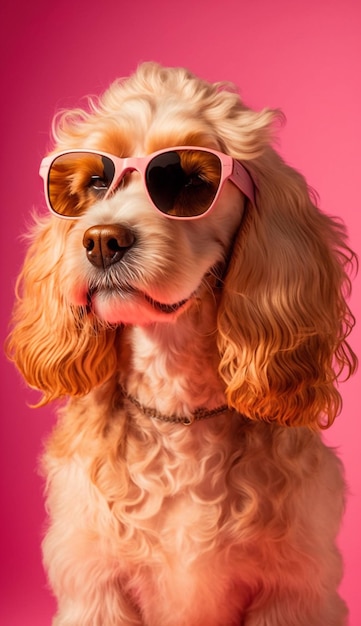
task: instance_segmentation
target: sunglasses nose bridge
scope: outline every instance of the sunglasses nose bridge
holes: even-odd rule
[[[126,158],[118,161],[115,168],[114,178],[109,192],[115,192],[122,184],[126,176],[134,172],[138,172],[142,176],[142,171],[134,162],[133,158]]]

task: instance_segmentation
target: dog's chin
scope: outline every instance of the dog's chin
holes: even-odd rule
[[[160,322],[173,322],[191,305],[192,297],[170,304],[160,302],[141,292],[133,292],[120,294],[116,292],[99,291],[88,297],[88,307],[98,318],[107,323],[112,324],[140,325],[142,326]]]

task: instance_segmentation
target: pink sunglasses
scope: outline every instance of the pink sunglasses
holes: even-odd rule
[[[93,150],[69,150],[43,158],[40,169],[40,175],[44,181],[45,199],[51,212],[63,218],[76,219],[96,200],[108,198],[117,188],[129,172],[136,171],[141,174],[148,197],[154,207],[169,218],[190,220],[200,218],[210,211],[215,204],[225,181],[229,180],[239,188],[254,205],[254,184],[248,172],[243,165],[228,155],[217,151],[200,147],[182,146],[161,150],[144,157],[134,157],[120,158],[107,153]]]

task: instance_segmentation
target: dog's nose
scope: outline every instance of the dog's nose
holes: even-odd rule
[[[117,224],[111,225],[97,225],[90,228],[84,233],[83,240],[83,245],[86,250],[87,258],[94,266],[99,267],[106,268],[120,261],[128,249],[134,244],[135,238],[133,233],[127,228]]]

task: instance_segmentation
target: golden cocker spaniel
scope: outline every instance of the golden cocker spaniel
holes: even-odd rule
[[[344,481],[340,460],[321,440],[320,430],[331,425],[341,406],[337,382],[340,372],[353,373],[357,360],[346,340],[354,321],[345,300],[350,291],[349,269],[355,261],[341,224],[320,212],[303,177],[285,163],[272,147],[274,127],[281,113],[266,109],[258,113],[246,107],[234,89],[225,83],[210,84],[181,69],[145,63],[128,80],[115,82],[101,98],[89,100],[89,107],[59,113],[54,123],[55,150],[43,160],[41,170],[49,213],[37,217],[19,286],[8,350],[29,385],[43,392],[43,403],[62,397],[58,424],[47,444],[42,466],[46,479],[49,525],[44,542],[44,560],[59,607],[53,626],[343,626],[347,610],[337,591],[343,569],[335,541],[344,503]]]

